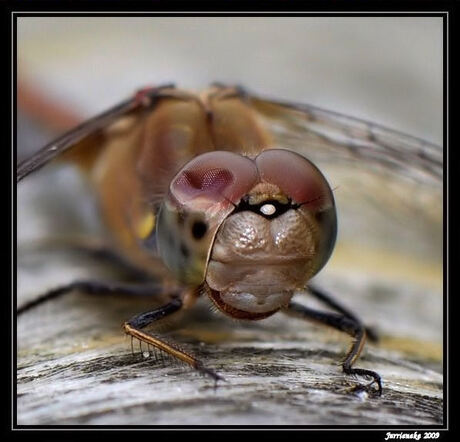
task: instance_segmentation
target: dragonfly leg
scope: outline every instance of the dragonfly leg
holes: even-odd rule
[[[38,297],[24,304],[17,309],[17,316],[31,309],[48,301],[61,297],[66,294],[78,291],[90,294],[103,295],[117,295],[121,294],[125,295],[134,296],[149,297],[161,294],[165,294],[164,288],[162,284],[152,283],[140,285],[130,284],[125,284],[117,282],[109,282],[99,281],[84,280],[80,281],[75,281],[68,284],[57,287],[39,295]]]
[[[168,303],[154,310],[145,312],[135,316],[123,324],[123,328],[125,333],[137,339],[141,342],[146,343],[186,363],[196,370],[212,378],[216,381],[225,379],[212,370],[208,368],[197,358],[181,349],[175,344],[167,342],[159,337],[144,331],[142,329],[182,309],[184,304],[181,298],[178,297],[173,299]]]
[[[318,288],[314,286],[309,285],[308,288],[309,292],[319,300],[329,307],[342,314],[346,317],[358,323],[362,322],[357,316],[337,301],[329,294]],[[367,338],[372,342],[378,342],[379,338],[378,333],[371,327],[364,326]]]
[[[354,340],[342,364],[343,372],[350,375],[357,375],[370,377],[374,380],[366,387],[360,386],[356,388],[357,391],[366,389],[376,383],[378,388],[378,395],[382,394],[382,382],[379,374],[370,370],[358,368],[352,368],[352,366],[360,354],[365,342],[366,334],[365,329],[359,320],[353,319],[345,315],[327,312],[321,312],[293,302],[292,302],[282,311],[291,316],[314,321],[327,325],[344,332],[352,336]]]

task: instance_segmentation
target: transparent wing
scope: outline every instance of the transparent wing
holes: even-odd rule
[[[380,168],[394,173],[408,176],[423,182],[431,182],[435,185],[442,182],[443,168],[443,151],[441,147],[418,138],[369,122],[306,104],[293,104],[285,102],[266,100],[252,96],[248,99],[252,105],[268,122],[278,142],[293,150],[300,150],[320,161],[328,162],[367,163],[367,167]]]
[[[141,91],[134,96],[120,103],[106,111],[86,121],[49,143],[32,155],[19,163],[17,167],[17,183],[29,174],[39,169],[52,160],[71,149],[78,146],[86,147],[90,146],[90,149],[94,149],[93,145],[98,144],[98,140],[99,130],[113,123],[128,114],[143,108],[150,108],[155,105],[155,99],[163,93],[164,91],[173,87],[173,85],[166,85]]]
[[[434,254],[440,257],[442,253],[443,155],[442,147],[376,124],[309,105],[275,101],[247,94],[248,101],[258,112],[273,135],[277,147],[291,149],[304,155],[316,163],[325,174],[333,188],[341,216],[342,237],[355,241],[383,243],[392,247],[415,249],[422,254]]]

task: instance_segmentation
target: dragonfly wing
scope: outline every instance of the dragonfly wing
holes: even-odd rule
[[[120,103],[106,111],[84,122],[46,145],[38,151],[18,164],[17,169],[17,183],[31,173],[39,169],[52,160],[63,155],[71,149],[78,155],[78,151],[85,151],[85,155],[91,155],[91,151],[95,151],[100,144],[101,130],[106,127],[114,123],[123,117],[133,114],[141,110],[150,109],[155,106],[157,98],[173,87],[172,84],[143,90],[134,96]]]
[[[365,163],[367,167],[373,167],[412,177],[417,180],[425,182],[441,182],[443,173],[443,151],[441,147],[418,138],[366,121],[306,104],[296,104],[279,101],[267,100],[254,96],[249,96],[250,103],[263,117],[270,126],[277,142],[284,147],[302,151],[320,161],[333,162]]]
[[[364,236],[371,240],[379,239],[379,247],[384,243],[388,245],[390,239],[396,243],[391,246],[419,247],[422,254],[435,252],[439,257],[442,244],[443,188],[443,149],[435,144],[365,121],[305,104],[297,104],[271,100],[248,94],[247,99],[271,131],[276,147],[297,151],[311,160],[323,171],[333,188],[340,215],[342,236],[359,242]]]

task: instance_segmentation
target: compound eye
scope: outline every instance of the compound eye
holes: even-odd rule
[[[303,204],[314,212],[322,210],[335,204],[334,203],[331,189],[325,178],[316,166],[304,157],[291,151],[279,149],[274,149],[270,150],[266,150],[259,154],[255,161],[262,180],[277,185],[286,195],[292,199],[294,203]]]
[[[257,169],[251,160],[235,153],[222,151],[216,151],[200,155],[185,165],[173,179],[170,186],[170,192],[180,204],[188,204],[195,200],[210,204],[227,200],[237,204],[241,198],[253,187],[257,179]]]
[[[210,168],[201,168],[186,170],[184,170],[175,183],[175,189],[179,192],[189,193],[191,195],[195,195],[201,193],[217,194],[221,193],[225,188],[230,186],[234,183],[235,179],[232,173],[228,169],[220,167],[215,167],[207,166]]]

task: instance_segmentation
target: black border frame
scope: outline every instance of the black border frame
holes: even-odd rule
[[[143,1],[124,2],[120,1],[104,1],[96,2],[84,0],[71,2],[58,1],[8,2],[2,6],[5,49],[4,53],[10,66],[9,74],[10,94],[5,90],[4,104],[14,111],[6,112],[11,117],[5,120],[4,135],[11,134],[10,146],[15,147],[10,150],[11,192],[11,248],[12,252],[11,269],[11,307],[3,311],[5,323],[11,321],[10,335],[12,363],[8,377],[11,381],[11,408],[4,428],[9,432],[28,434],[35,429],[49,440],[83,430],[86,438],[90,430],[97,430],[97,433],[116,430],[174,430],[178,431],[217,430],[307,430],[316,437],[343,437],[341,432],[346,430],[346,436],[370,438],[370,431],[383,440],[387,431],[420,432],[428,430],[441,432],[440,439],[453,429],[450,387],[452,383],[449,357],[452,339],[448,332],[448,327],[454,318],[454,298],[447,296],[450,292],[449,267],[451,263],[449,254],[451,241],[449,233],[449,202],[451,187],[450,165],[454,162],[452,146],[452,128],[455,86],[454,68],[451,63],[453,53],[456,18],[455,1],[385,1],[377,0],[372,2],[343,0],[329,1],[319,0],[311,1],[297,9],[286,11],[288,4],[269,5],[265,2],[256,2],[250,5],[234,2],[215,5],[207,13],[205,9],[197,10],[182,2],[170,2],[166,3]],[[16,295],[15,283],[16,275],[16,225],[15,221],[16,207],[16,189],[13,169],[16,163],[16,82],[16,19],[23,16],[50,16],[60,16],[180,16],[293,16],[357,16],[361,17],[378,16],[415,16],[443,17],[444,43],[444,133],[443,140],[445,148],[444,201],[444,389],[444,424],[437,426],[388,426],[383,429],[372,426],[233,426],[229,427],[200,425],[196,426],[87,426],[53,425],[33,426],[17,425],[15,377],[16,365],[15,315]],[[268,9],[272,12],[255,12],[258,7]],[[333,12],[323,12],[329,7]]]

